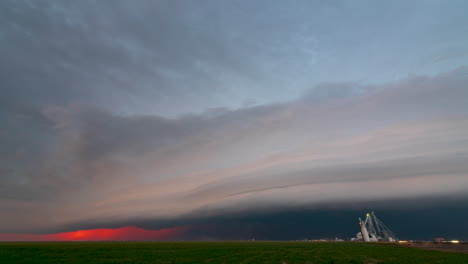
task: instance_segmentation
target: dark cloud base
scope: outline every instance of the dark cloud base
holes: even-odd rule
[[[251,238],[258,240],[287,240],[333,238],[352,238],[359,232],[358,217],[364,218],[367,212],[375,211],[378,217],[397,234],[399,239],[410,240],[431,240],[436,237],[442,237],[449,239],[468,240],[468,229],[463,228],[468,217],[468,196],[461,194],[457,196],[434,198],[405,199],[368,202],[337,203],[322,205],[318,207],[292,207],[273,210],[263,210],[247,211],[240,213],[229,213],[221,215],[207,217],[202,215],[185,216],[185,218],[161,220],[156,219],[132,220],[119,222],[83,223],[67,227],[67,230],[100,228],[104,227],[111,228],[132,225],[151,230],[181,226],[191,226],[192,228],[179,237],[174,237],[175,240],[245,240]]]

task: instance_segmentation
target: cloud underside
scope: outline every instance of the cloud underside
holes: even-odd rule
[[[26,117],[39,121],[36,134],[49,133],[47,149],[31,138],[31,148],[16,154],[30,160],[30,164],[19,169],[3,168],[3,175],[7,175],[0,185],[0,210],[13,212],[0,219],[3,229],[21,230],[25,225],[31,228],[44,228],[88,221],[119,221],[142,218],[182,218],[187,215],[253,210],[264,207],[279,208],[294,205],[319,205],[325,203],[382,200],[443,196],[466,191],[468,184],[468,110],[466,102],[468,95],[468,72],[465,67],[455,71],[433,77],[417,77],[386,85],[371,87],[364,93],[350,93],[340,97],[330,94],[318,100],[313,93],[288,103],[266,105],[236,110],[216,109],[197,115],[189,115],[174,119],[151,115],[145,116],[124,116],[81,104],[74,104],[64,107],[50,105],[43,107],[34,115]],[[354,91],[358,84],[326,84],[320,87],[324,93],[338,89]],[[40,153],[40,157],[31,158],[22,152]]]

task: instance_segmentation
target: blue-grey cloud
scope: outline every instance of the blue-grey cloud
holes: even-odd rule
[[[14,108],[22,105],[52,104],[63,105],[76,101],[83,101],[120,113],[147,113],[174,116],[213,107],[239,108],[246,101],[254,101],[260,104],[290,100],[318,84],[325,82],[347,82],[380,83],[418,74],[434,74],[466,65],[468,40],[465,33],[466,17],[462,11],[466,5],[466,1],[452,1],[448,4],[437,1],[395,1],[388,3],[363,2],[359,4],[343,1],[331,3],[320,1],[301,1],[291,4],[280,1],[205,1],[199,4],[188,1],[139,1],[131,4],[126,1],[21,1],[1,2],[1,51],[2,107]]]

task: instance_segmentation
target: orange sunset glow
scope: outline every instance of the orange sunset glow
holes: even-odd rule
[[[187,226],[168,228],[157,230],[147,230],[133,226],[124,227],[115,229],[96,229],[82,230],[52,234],[22,234],[8,233],[0,234],[0,240],[5,241],[130,241],[148,241],[167,240],[174,239],[175,237],[184,233],[191,228]]]

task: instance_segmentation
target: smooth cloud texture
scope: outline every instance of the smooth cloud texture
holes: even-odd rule
[[[294,205],[318,205],[331,202],[345,202],[445,196],[464,192],[468,186],[468,112],[467,99],[468,69],[461,69],[433,77],[417,77],[381,86],[363,88],[355,84],[331,84],[320,87],[319,101],[312,92],[295,101],[247,108],[237,110],[215,109],[199,115],[189,115],[174,119],[151,115],[145,116],[123,116],[77,103],[66,107],[46,106],[33,116],[43,125],[40,131],[49,131],[53,134],[47,149],[36,145],[37,151],[44,154],[24,170],[21,178],[3,178],[1,189],[0,210],[13,212],[0,219],[1,229],[12,230],[48,228],[89,221],[122,221],[130,219],[149,218],[159,219],[182,218],[187,215],[208,215],[266,207],[279,208]],[[326,94],[328,87],[351,90],[346,96]]]

